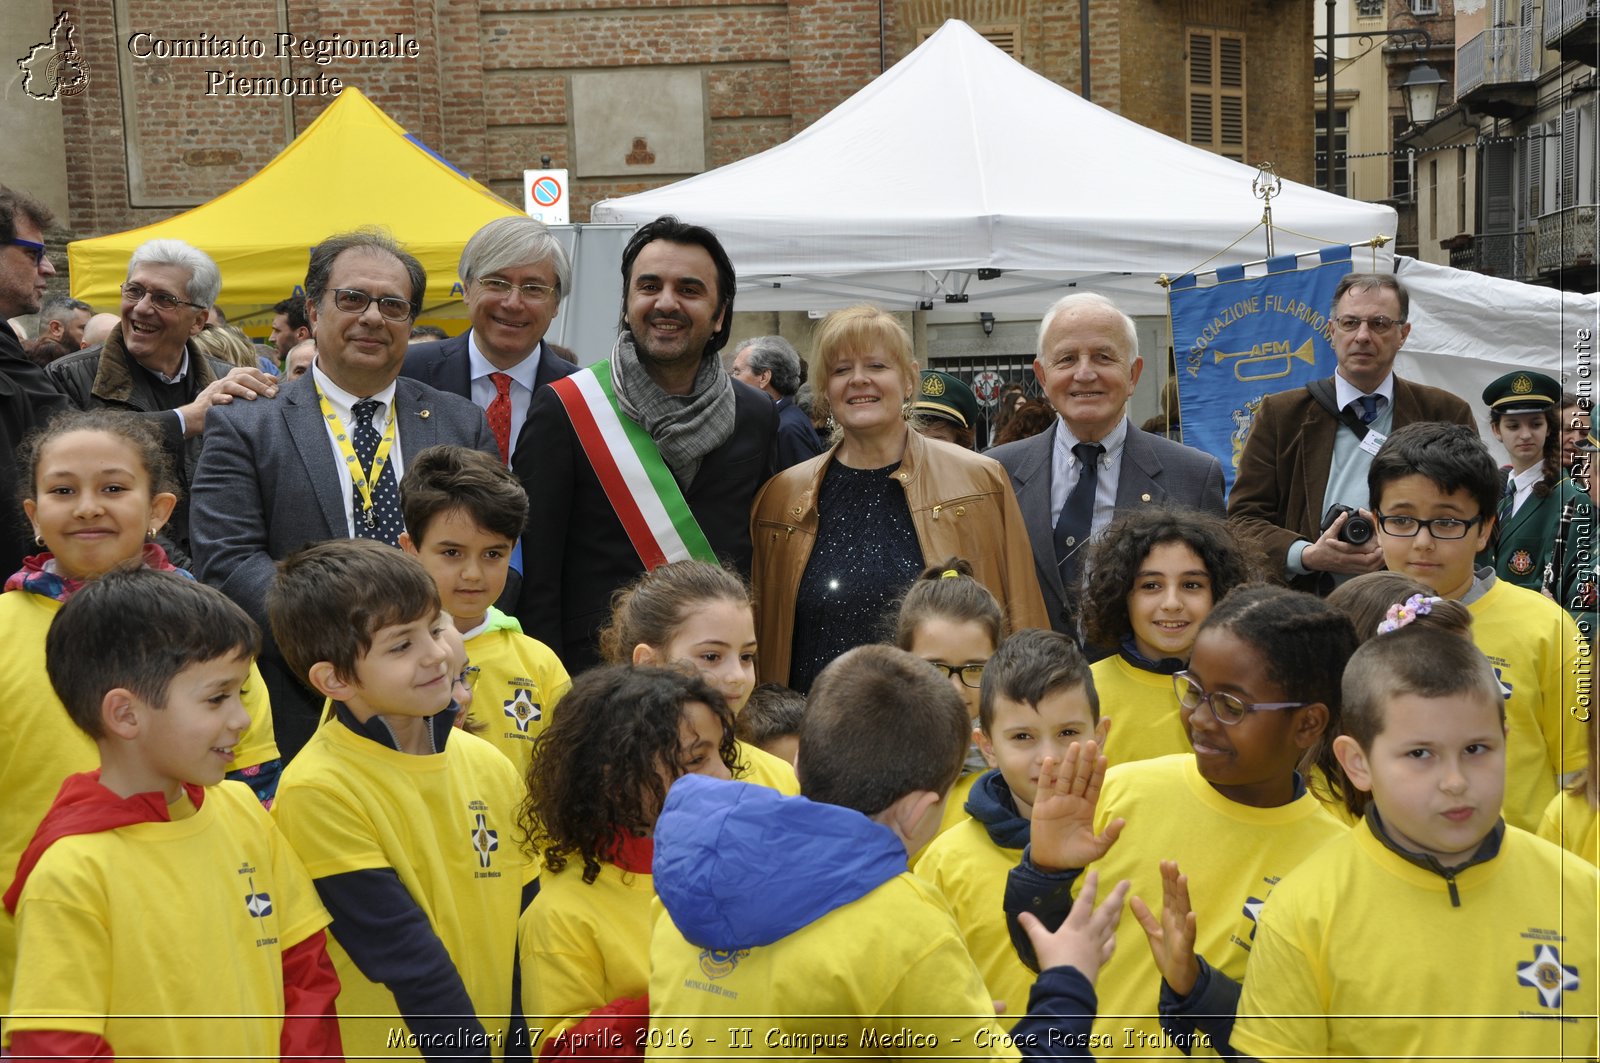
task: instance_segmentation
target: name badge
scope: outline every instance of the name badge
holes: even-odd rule
[[[1376,455],[1387,438],[1384,434],[1370,430],[1360,443],[1360,449],[1372,455]]]

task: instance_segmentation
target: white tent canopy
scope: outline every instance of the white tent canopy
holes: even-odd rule
[[[739,310],[822,310],[866,300],[901,309],[964,303],[968,310],[1040,312],[1070,285],[1102,291],[1134,314],[1165,314],[1165,296],[1153,278],[1194,270],[1259,223],[1263,206],[1250,189],[1257,170],[1167,137],[1096,106],[1014,61],[961,21],[949,21],[915,51],[800,134],[766,152],[659,189],[595,204],[593,221],[641,223],[668,212],[716,230],[732,257],[740,279]],[[1357,243],[1395,232],[1396,212],[1285,181],[1273,202],[1277,254],[1311,251],[1326,244]],[[1268,248],[1259,229],[1209,263],[1213,266],[1262,260]],[[1357,268],[1370,267],[1371,258],[1358,251]]]
[[[1479,418],[1480,434],[1496,452],[1500,449],[1489,428],[1482,390],[1493,380],[1515,368],[1536,369],[1561,382],[1566,391],[1592,399],[1600,398],[1600,375],[1597,371],[1596,349],[1600,339],[1600,295],[1559,291],[1400,257],[1396,261],[1396,274],[1409,291],[1411,331],[1396,361],[1396,372],[1405,379],[1442,388],[1467,400]]]

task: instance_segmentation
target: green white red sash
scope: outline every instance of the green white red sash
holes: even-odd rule
[[[647,571],[670,561],[698,559],[717,565],[718,559],[691,511],[673,475],[647,431],[622,411],[615,396],[610,363],[606,360],[550,384],[564,406],[578,438],[614,510]]]

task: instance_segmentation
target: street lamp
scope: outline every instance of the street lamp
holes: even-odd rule
[[[1440,90],[1445,80],[1438,72],[1424,61],[1411,68],[1400,88],[1405,104],[1409,124],[1414,127],[1427,124],[1432,121],[1436,114]]]
[[[1326,75],[1324,117],[1325,151],[1324,189],[1331,191],[1333,186],[1335,109],[1335,68],[1334,41],[1340,39],[1362,39],[1370,42],[1378,38],[1404,41],[1409,39],[1413,48],[1421,55],[1432,49],[1431,36],[1422,28],[1401,28],[1360,32],[1334,33],[1336,0],[1326,0],[1326,26],[1325,37]],[[1424,61],[1420,61],[1409,73],[1401,88],[1409,122],[1414,126],[1431,121],[1436,111],[1439,91],[1445,80]]]

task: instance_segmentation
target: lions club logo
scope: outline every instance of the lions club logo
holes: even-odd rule
[[[541,705],[533,701],[531,692],[525,688],[518,688],[511,699],[503,702],[504,715],[512,721],[521,733],[526,734],[531,723],[542,719]]]
[[[749,954],[749,950],[727,950],[705,949],[699,955],[699,965],[704,974],[710,979],[719,979],[731,973],[737,966],[741,959]]]
[[[491,854],[499,847],[498,832],[489,828],[485,815],[481,813],[476,813],[471,833],[471,842],[473,850],[477,853],[481,868],[491,867]]]
[[[1519,549],[1514,552],[1509,563],[1510,570],[1519,575],[1525,575],[1533,570],[1534,563],[1529,550]]]
[[[1541,944],[1536,947],[1534,959],[1530,962],[1518,964],[1517,978],[1521,984],[1535,988],[1543,1005],[1548,1008],[1558,1008],[1564,991],[1579,989],[1580,981],[1577,969],[1561,963],[1558,951],[1551,945]]]

